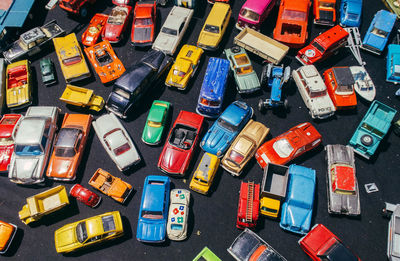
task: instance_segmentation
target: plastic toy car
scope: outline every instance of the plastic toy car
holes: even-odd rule
[[[171,105],[169,102],[158,100],[154,100],[149,112],[144,129],[142,135],[142,141],[149,145],[158,145],[161,141],[168,116]]]
[[[275,28],[273,32],[273,37],[274,39],[294,48],[298,48],[302,47],[305,43],[308,37],[308,32],[307,32],[309,12],[311,1],[307,0],[292,1],[288,0],[282,0],[280,4],[278,17]]]
[[[240,30],[246,27],[252,28],[253,29],[259,31],[262,23],[267,17],[275,5],[276,0],[261,0],[263,1],[255,0],[247,0],[240,9],[239,14],[236,25],[236,28]]]
[[[250,59],[247,54],[244,48],[236,46],[224,50],[225,55],[230,62],[230,67],[233,73],[236,84],[236,88],[239,93],[251,93],[260,90],[261,86],[257,75],[252,66]]]
[[[119,78],[125,71],[125,68],[120,59],[116,55],[109,42],[106,40],[99,43],[89,47],[86,47],[84,50],[89,60],[94,68],[100,79],[102,83],[107,83]]]
[[[257,225],[257,221],[259,217],[259,204],[260,188],[260,184],[254,184],[254,182],[243,182],[242,180],[241,184],[239,198],[238,209],[236,223],[236,227],[240,229],[249,228],[253,228]]]
[[[75,86],[67,84],[67,85],[62,95],[59,99],[64,102],[72,105],[87,108],[91,110],[97,111],[97,112],[102,110],[104,106],[104,100],[101,96],[95,95],[94,94],[93,90]]]
[[[181,241],[187,239],[187,227],[190,199],[190,191],[183,189],[172,189],[170,195],[170,202],[168,218],[167,227],[167,235],[169,239],[176,241]]]
[[[288,131],[268,141],[261,146],[256,152],[255,157],[257,161],[261,168],[265,168],[268,163],[272,163],[276,164],[283,165],[306,152],[318,146],[321,142],[322,138],[319,132],[310,124],[311,123],[306,122],[293,127]]]
[[[340,18],[339,22],[342,27],[346,26],[349,27],[359,27],[361,23],[361,19],[362,11],[363,0],[341,0],[340,3]]]
[[[202,133],[204,117],[195,113],[181,110],[169,133],[167,140],[161,153],[157,165],[160,170],[169,174],[183,176],[188,168],[198,143],[200,134]]]
[[[357,105],[357,101],[356,94],[354,88],[355,83],[352,72],[349,67],[332,67],[324,72],[323,75],[325,83],[326,84],[328,93],[334,105],[336,110],[347,109],[354,109]]]
[[[111,11],[109,15],[106,23],[102,32],[102,39],[107,40],[111,43],[118,43],[124,36],[124,34],[128,27],[129,21],[131,17],[132,7],[127,5],[123,6],[116,5]]]
[[[222,167],[232,175],[237,176],[241,175],[243,170],[246,165],[254,155],[259,146],[260,146],[268,134],[270,130],[265,125],[256,121],[250,120],[243,129],[238,135],[235,139],[225,155],[221,161]]]
[[[388,46],[388,51],[386,61],[386,81],[389,82],[396,84],[400,83],[400,44],[391,44],[389,45]]]
[[[104,27],[109,16],[101,13],[96,13],[91,20],[88,27],[84,32],[82,35],[81,40],[82,44],[86,46],[91,46],[97,43],[98,40],[101,35],[101,34],[104,29]]]
[[[170,181],[169,177],[161,176],[153,176],[151,175],[146,177],[144,183],[138,220],[136,237],[138,241],[149,243],[157,243],[165,241],[169,202],[170,198]]]
[[[64,37],[53,38],[53,41],[55,49],[59,62],[62,71],[66,82],[67,83],[84,79],[90,76],[90,72],[87,64],[83,55],[81,48],[74,32]]]
[[[18,114],[4,114],[0,121],[0,159],[1,157],[0,165],[0,172],[4,172],[8,171],[10,160],[11,162],[11,157],[14,150],[14,137],[20,121],[22,119],[22,115]]]
[[[314,20],[314,24],[324,25],[329,26],[334,26],[336,21],[336,0],[314,0],[313,6]]]
[[[220,159],[216,156],[212,154],[208,153],[204,153],[198,166],[192,177],[189,188],[194,191],[202,194],[207,195],[211,186],[217,171],[220,163]]]
[[[388,226],[387,252],[387,256],[390,261],[397,261],[399,257],[399,245],[397,240],[400,235],[398,227],[399,226],[398,222],[400,218],[400,205],[398,204],[393,204],[385,202],[385,207],[383,210],[383,214],[387,216],[390,216],[390,220]]]
[[[16,225],[2,221],[0,219],[0,254],[5,254],[11,244],[18,229]]]
[[[169,13],[159,33],[152,46],[153,49],[159,50],[163,52],[168,55],[173,55],[175,52],[189,24],[194,12],[194,10],[176,6],[174,6]]]
[[[338,52],[338,49],[346,44],[349,33],[342,28],[338,24],[332,28],[324,32],[318,36],[307,46],[298,51],[296,58],[301,64],[305,65],[309,65],[314,63],[318,61],[322,61],[333,54]]]
[[[223,3],[215,3],[210,12],[203,26],[198,38],[197,42],[197,46],[203,49],[213,51],[217,50],[224,34],[228,26],[232,12],[229,4]]]
[[[42,82],[47,86],[51,85],[56,83],[57,81],[54,68],[54,65],[50,58],[45,58],[41,60],[40,61],[40,66]]]
[[[59,7],[70,13],[75,15],[79,15],[82,17],[86,17],[88,13],[88,8],[90,3],[92,5],[97,1],[95,0],[61,0],[63,1],[59,1]]]
[[[240,101],[236,101],[229,105],[207,132],[203,138],[201,144],[203,150],[222,158],[224,154],[227,150],[235,138],[244,127],[247,123],[252,117],[254,112],[252,108],[244,102]]]
[[[306,234],[310,229],[313,209],[315,188],[316,184],[316,173],[313,169],[293,164],[289,168],[289,178],[286,197],[285,201],[282,205],[280,227],[283,229],[299,234]]]
[[[361,261],[361,259],[354,254],[347,246],[342,243],[343,242],[322,224],[316,224],[308,234],[301,238],[298,242],[301,247],[307,255],[309,255],[312,260],[319,261],[330,260],[335,261],[348,260]]]
[[[132,45],[137,46],[147,46],[152,45],[155,37],[156,17],[156,1],[150,2],[140,2],[140,1],[136,3],[134,10],[134,15],[131,33],[131,41]]]
[[[221,259],[216,256],[208,247],[204,247],[200,252],[192,261],[199,261],[203,260],[210,261],[221,261]]]
[[[379,10],[375,15],[366,33],[362,42],[361,48],[367,51],[371,52],[375,54],[380,55],[383,50],[384,49],[389,38],[389,36],[394,26],[396,19],[396,15],[385,10]]]
[[[374,100],[376,93],[376,89],[374,84],[370,76],[366,70],[365,67],[361,66],[350,66],[350,70],[353,76],[353,78],[355,82],[354,88],[357,94],[367,101],[371,102]]]
[[[124,233],[122,219],[119,211],[112,211],[114,212],[109,212],[72,223],[66,225],[58,229],[54,232],[55,248],[58,253],[66,253],[78,250],[82,248],[86,247],[123,236]]]
[[[79,184],[75,184],[70,190],[69,194],[74,197],[79,201],[90,207],[94,208],[97,207],[101,200],[101,197],[99,196],[95,193],[84,187]]]
[[[15,136],[15,145],[10,164],[8,176],[11,182],[28,185],[43,182],[44,180],[44,172],[50,155],[50,151],[57,126],[58,116],[60,109],[56,107],[44,106],[31,106],[28,109],[18,128],[18,131]]]
[[[367,159],[369,159],[373,156],[377,149],[381,141],[389,130],[392,121],[397,111],[394,109],[376,100],[370,105],[370,106],[367,112],[364,116],[350,140],[348,144],[354,148],[354,152]]]
[[[82,159],[87,139],[89,135],[91,124],[93,117],[89,114],[73,114],[65,113],[61,128],[54,143],[53,151],[51,155],[47,169],[46,176],[49,178],[57,180],[70,181],[75,180],[76,176],[76,172]]]
[[[221,113],[222,107],[225,91],[227,84],[229,72],[229,61],[220,58],[212,57],[209,60],[206,71],[201,88],[198,101],[196,108],[196,112],[201,115],[205,117],[212,118],[216,118]]]
[[[361,211],[360,206],[359,191],[355,168],[353,149],[349,146],[340,145],[326,145],[325,149],[328,167],[327,170],[327,181],[328,209],[328,213],[351,215],[353,216],[360,215]]]
[[[8,65],[6,71],[6,103],[8,108],[19,109],[28,106],[32,103],[32,88],[31,71],[30,64],[28,60],[23,60]]]
[[[190,80],[194,75],[199,65],[201,57],[204,52],[201,48],[186,44],[182,47],[175,60],[175,62],[172,66],[167,76],[165,81],[165,85],[178,88],[180,90],[185,90]]]
[[[129,134],[118,119],[114,114],[109,113],[101,116],[95,120],[92,124],[95,131],[101,143],[106,151],[110,157],[115,163],[120,171],[126,170],[133,165],[139,163],[141,159],[138,152],[129,135]]]
[[[336,109],[329,95],[325,84],[319,73],[314,65],[307,65],[301,67],[294,71],[293,69],[292,76],[295,81],[298,88],[300,94],[309,111],[310,116],[314,119],[325,119],[330,117],[334,115]]]

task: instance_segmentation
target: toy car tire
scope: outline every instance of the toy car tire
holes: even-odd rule
[[[260,85],[263,86],[267,85],[268,75],[268,66],[266,65],[264,65],[262,69],[260,80]]]
[[[240,52],[241,48],[240,47],[235,45],[235,46],[232,47],[231,50],[233,53],[237,53]]]
[[[288,111],[289,105],[288,101],[286,98],[283,103],[283,105],[286,111],[287,109]]]
[[[372,145],[373,141],[373,140],[372,136],[371,136],[367,134],[366,134],[362,136],[361,136],[360,140],[363,145],[368,146]]]
[[[264,111],[264,104],[263,99],[259,99],[258,108],[258,109],[260,112]]]

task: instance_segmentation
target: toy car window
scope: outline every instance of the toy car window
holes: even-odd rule
[[[357,20],[359,19],[359,15],[357,14],[351,13],[347,13],[346,16],[345,20],[346,19],[353,20]]]
[[[400,76],[400,65],[394,65],[393,68],[393,72],[394,76]]]
[[[282,19],[287,20],[305,21],[307,18],[307,14],[304,12],[294,10],[284,9],[283,13],[282,14]]]
[[[332,261],[336,260],[345,261],[357,261],[358,259],[350,250],[339,241],[336,239],[332,239],[335,241],[330,247],[323,255],[319,256],[321,260]]]
[[[171,224],[171,230],[183,230],[183,225],[179,224]]]
[[[36,144],[37,145],[16,145],[14,150],[16,155],[23,156],[40,155],[43,151],[40,145]]]
[[[109,16],[107,23],[114,25],[121,25],[123,24],[125,19],[128,14],[127,15],[126,7],[125,9],[119,8],[117,7],[112,10],[110,15]]]
[[[68,66],[78,63],[82,60],[82,58],[79,52],[76,56],[70,57],[67,58],[62,60],[63,64],[67,66]]]
[[[236,73],[239,75],[245,75],[250,73],[254,71],[253,70],[252,66],[245,66],[247,67],[236,68]]]
[[[250,62],[246,54],[237,54],[239,55],[235,55],[234,58],[236,62],[237,65],[239,66],[246,65],[250,64]]]
[[[266,211],[270,213],[276,213],[279,211],[277,209],[273,209],[263,206],[262,205],[261,210]]]
[[[242,162],[245,157],[241,154],[233,150],[232,150],[230,154],[229,155],[229,160],[233,162],[238,165]]]
[[[117,157],[118,156],[124,153],[130,149],[131,148],[129,144],[130,143],[126,143],[121,146],[115,149],[114,148],[114,153]]]
[[[82,222],[78,224],[76,228],[76,232],[77,238],[80,243],[82,243],[88,238],[86,226],[85,222]]]
[[[135,21],[135,25],[141,26],[150,25],[152,24],[152,20],[149,18],[137,18]]]
[[[339,85],[336,90],[336,93],[340,94],[341,93],[352,93],[353,91],[353,85]]]
[[[194,179],[199,182],[205,184],[205,185],[209,183],[207,181],[197,177],[194,178]]]
[[[174,69],[173,71],[173,75],[181,77],[184,77],[186,73],[177,69]]]
[[[130,99],[130,94],[127,92],[119,88],[115,88],[115,86],[113,92],[126,99]]]
[[[219,32],[219,28],[218,26],[208,25],[209,24],[205,25],[204,30],[204,31],[212,33],[214,33],[218,34]]]
[[[141,214],[141,217],[149,219],[162,219],[163,217],[162,212],[160,211],[149,211],[143,210]]]
[[[60,157],[73,157],[75,154],[75,150],[73,148],[67,147],[56,147],[55,150],[55,156]]]
[[[237,126],[235,126],[229,123],[223,119],[221,118],[219,118],[217,122],[219,125],[225,129],[230,130],[228,131],[233,132],[237,131]]]
[[[323,96],[327,95],[326,94],[326,90],[321,90],[323,91],[314,91],[309,93],[309,96],[312,98]]]
[[[323,53],[325,50],[326,49],[319,44],[320,43],[314,42],[313,41],[312,46],[313,46],[319,50],[319,51]]]
[[[319,4],[319,8],[335,8],[335,3],[330,2],[326,2],[320,1]]]
[[[154,104],[154,105],[163,107],[167,108],[168,107],[167,104],[163,103],[157,103],[159,102],[155,103]]]
[[[110,215],[102,217],[102,221],[103,227],[104,232],[106,232],[115,230],[115,224],[114,219],[112,215]]]
[[[260,15],[253,11],[245,8],[240,11],[240,15],[245,18],[253,21],[259,21]]]
[[[371,34],[374,34],[380,37],[385,38],[388,36],[388,32],[386,32],[375,27],[374,27],[371,32]]]
[[[178,34],[177,30],[168,28],[167,27],[163,27],[161,30],[163,33],[175,36],[179,35]]]
[[[2,120],[0,124],[1,125],[14,125],[17,121],[19,119],[15,118],[9,118]]]
[[[290,156],[294,149],[291,145],[286,138],[285,138],[277,140],[273,145],[273,148],[279,156],[279,157],[284,158],[286,158]]]

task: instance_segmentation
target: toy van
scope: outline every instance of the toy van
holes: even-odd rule
[[[236,27],[240,30],[244,29],[245,27],[249,27],[255,30],[259,31],[262,23],[266,18],[274,6],[276,1],[277,0],[247,0],[243,5],[239,13],[238,20]]]

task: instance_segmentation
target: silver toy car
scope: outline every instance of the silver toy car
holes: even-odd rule
[[[391,217],[388,226],[388,231],[387,252],[387,256],[389,261],[400,261],[400,204],[393,204],[385,202],[385,209],[383,209],[383,213],[389,217],[391,213]]]

